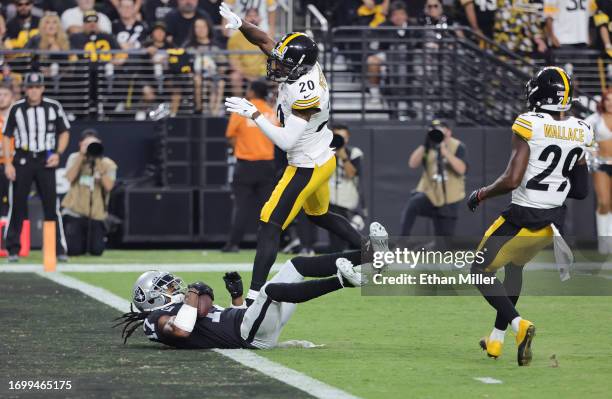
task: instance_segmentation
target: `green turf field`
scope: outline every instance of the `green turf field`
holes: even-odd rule
[[[111,329],[111,320],[118,315],[115,310],[77,291],[66,288],[33,274],[6,273],[0,276],[0,319],[2,323],[0,348],[0,398],[170,398],[305,398],[310,396],[303,392],[241,365],[215,352],[199,350],[191,351],[169,350],[161,346],[147,344],[142,338],[133,340],[129,345],[123,345],[117,335],[118,331]],[[32,390],[19,391],[9,390],[9,381],[29,381],[70,381],[71,390],[44,391]]]
[[[298,310],[286,327],[281,339],[306,339],[326,346],[319,349],[278,349],[259,353],[273,360],[354,394],[367,398],[440,398],[444,397],[463,398],[493,397],[498,398],[518,398],[530,396],[536,398],[608,398],[612,371],[612,337],[608,331],[612,321],[611,300],[607,297],[524,297],[519,303],[522,314],[536,323],[538,330],[534,345],[535,359],[530,367],[519,369],[516,365],[513,337],[508,334],[505,355],[496,361],[487,358],[478,347],[478,339],[492,328],[494,314],[482,298],[474,297],[365,297],[357,290],[344,290],[299,306]],[[84,281],[104,287],[126,298],[138,273],[68,273]],[[224,292],[220,273],[180,273],[187,281],[202,279],[214,285],[220,305],[227,304],[228,297]],[[487,385],[474,379],[479,377],[490,377],[503,383]],[[558,360],[558,367],[549,359],[553,354]]]
[[[243,250],[238,253],[223,253],[217,250],[106,250],[102,257],[90,256],[70,257],[70,263],[85,264],[140,264],[144,263],[161,264],[170,264],[175,263],[179,264],[192,263],[241,263],[252,262],[255,254],[255,250]],[[42,255],[41,251],[31,251],[29,257],[20,259],[21,263],[34,264],[38,264],[42,263]],[[279,262],[289,259],[290,255],[279,254],[277,260]]]

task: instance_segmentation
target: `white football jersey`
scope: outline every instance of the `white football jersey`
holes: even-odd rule
[[[315,165],[323,165],[334,153],[330,146],[333,134],[328,125],[330,109],[330,96],[327,82],[318,62],[309,72],[294,82],[284,82],[279,85],[277,104],[277,115],[278,119],[283,127],[285,118],[292,114],[292,110],[304,110],[317,107],[320,111],[312,116],[307,124],[306,129],[291,149],[287,150],[287,158],[290,166],[315,168]]]
[[[520,186],[512,192],[512,203],[522,206],[543,209],[549,209],[562,206],[570,189],[569,174],[576,162],[585,155],[585,148],[591,146],[594,141],[594,134],[590,125],[583,120],[572,117],[558,121],[553,118],[550,114],[530,112],[518,116],[512,127],[513,132],[526,140],[530,148],[529,162]]]
[[[597,8],[594,0],[544,0],[544,15],[553,19],[553,31],[561,45],[585,43],[589,43],[589,25],[590,17]]]

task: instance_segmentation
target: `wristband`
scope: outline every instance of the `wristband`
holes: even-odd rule
[[[184,331],[192,333],[197,317],[197,309],[194,307],[187,304],[183,304],[181,308],[177,314],[174,323],[174,325]]]

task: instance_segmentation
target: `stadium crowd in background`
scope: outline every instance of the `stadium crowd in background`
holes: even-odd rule
[[[226,50],[238,52],[256,50],[239,32],[232,33],[226,30],[218,9],[221,0],[16,0],[0,2],[0,35],[1,49],[35,49],[53,51],[86,50],[94,61],[122,64],[121,58],[99,55],[108,50],[124,50],[133,52],[129,57],[130,62],[140,62],[148,57],[138,50],[147,49],[157,82],[139,83],[129,89],[130,96],[118,104],[116,109],[141,115],[136,105],[160,97],[172,97],[172,115],[179,111],[221,115],[220,99],[225,95],[243,96],[248,83],[265,75],[265,64],[261,54],[234,54],[229,57],[219,55],[218,51]],[[396,27],[396,32],[373,32],[369,51],[366,56],[369,74],[369,100],[381,103],[381,76],[388,64],[398,63],[396,59],[387,60],[388,54],[411,48],[437,49],[445,35],[440,31],[418,34],[404,28],[424,26],[445,29],[464,24],[496,45],[501,45],[529,60],[544,60],[571,65],[573,52],[583,48],[600,49],[605,64],[612,53],[612,43],[609,35],[611,3],[605,0],[575,2],[576,6],[566,7],[561,0],[522,1],[502,0],[342,0],[332,2],[320,0],[301,0],[293,4],[303,12],[307,4],[315,4],[330,21],[332,27],[343,25],[376,28]],[[235,12],[274,36],[280,7],[275,0],[265,0],[255,3],[227,0]],[[57,65],[74,60],[74,56],[37,55],[32,57],[32,67],[49,77],[58,71]],[[20,78],[11,69],[20,57],[4,55],[2,64],[4,80],[18,79],[13,88],[18,99]],[[187,49],[187,53],[168,55],[173,49]],[[194,99],[188,104],[185,87]],[[419,77],[428,71],[410,71]],[[189,82],[183,81],[186,74],[194,77]],[[577,72],[577,80],[588,79]],[[397,38],[400,44],[389,44]]]

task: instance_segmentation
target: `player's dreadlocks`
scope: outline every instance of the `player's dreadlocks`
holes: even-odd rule
[[[119,322],[111,327],[115,328],[119,326],[124,325],[122,332],[122,338],[124,338],[124,344],[126,344],[127,340],[133,333],[137,329],[143,325],[144,321],[148,316],[151,312],[140,312],[134,311],[132,303],[130,306],[130,312],[128,312],[119,317],[115,318],[113,321],[119,320]]]

